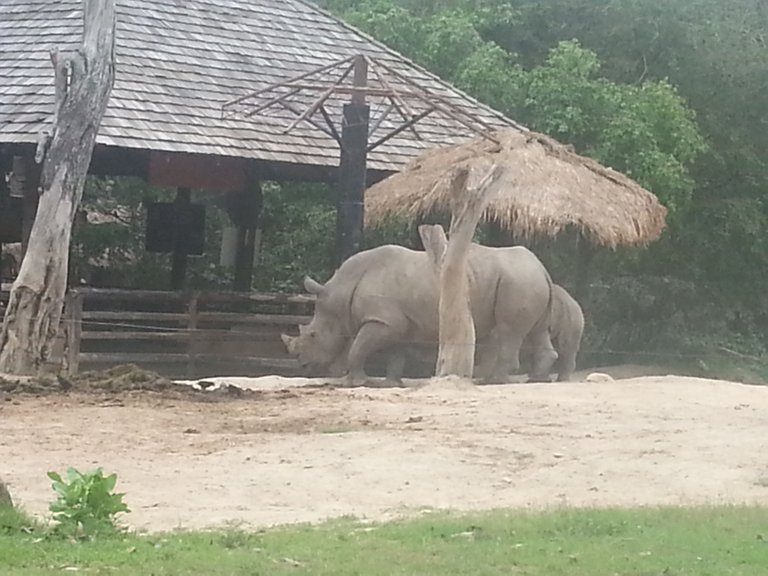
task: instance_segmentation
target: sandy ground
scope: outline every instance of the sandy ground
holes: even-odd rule
[[[211,527],[233,522],[256,526],[319,520],[346,515],[372,519],[385,519],[432,509],[472,510],[499,507],[526,507],[716,503],[768,503],[768,387],[671,376],[654,376],[603,382],[480,386],[448,381],[401,389],[311,387],[306,380],[264,379],[238,383],[262,391],[237,398],[205,399],[185,393],[73,394],[8,396],[0,404],[0,476],[5,478],[17,502],[33,513],[44,514],[53,495],[45,471],[100,466],[119,475],[118,488],[133,511],[123,520],[133,527],[150,530]]]

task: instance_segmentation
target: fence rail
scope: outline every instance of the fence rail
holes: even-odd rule
[[[62,350],[60,363],[69,374],[121,363],[134,363],[173,378],[200,378],[217,374],[258,376],[277,372],[287,376],[300,374],[299,364],[287,354],[280,339],[280,333],[296,335],[298,325],[308,322],[313,312],[314,296],[259,293],[143,291],[76,288],[70,290],[67,296],[62,324]]]

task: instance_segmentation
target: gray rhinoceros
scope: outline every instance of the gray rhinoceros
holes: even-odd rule
[[[567,381],[572,379],[576,364],[576,359],[580,346],[584,328],[584,317],[582,309],[576,300],[563,288],[556,284],[552,284],[552,302],[548,327],[551,341],[558,356],[552,368],[557,374],[557,381]],[[535,362],[538,350],[527,338],[522,347],[522,355],[532,357],[525,359]],[[548,350],[544,349],[544,354],[549,354]]]
[[[386,372],[389,380],[399,381],[403,371],[407,349],[426,345],[436,348],[438,337],[438,309],[439,291],[436,271],[426,252],[413,250],[397,245],[385,245],[355,254],[342,264],[327,283],[323,285],[307,277],[304,284],[307,291],[316,295],[315,312],[310,324],[299,326],[299,337],[281,336],[290,354],[296,355],[303,366],[336,367],[337,373],[346,371],[353,382],[366,379],[364,367],[367,358],[375,352],[392,351]],[[540,351],[533,374],[546,375],[556,357],[549,338],[547,327],[551,302],[551,278],[537,257],[524,247],[493,248],[472,244],[469,252],[470,306],[475,325],[477,344],[477,376],[488,381],[502,381],[519,366],[519,350],[526,336]]]

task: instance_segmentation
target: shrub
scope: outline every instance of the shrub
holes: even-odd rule
[[[48,472],[48,476],[53,480],[52,488],[58,494],[58,499],[49,506],[54,515],[54,519],[57,523],[54,531],[73,537],[93,537],[100,534],[114,533],[118,530],[115,521],[116,514],[130,511],[122,500],[124,493],[113,493],[117,480],[117,474],[104,477],[101,467],[91,472],[82,473],[71,467],[67,470],[66,482],[57,472]]]

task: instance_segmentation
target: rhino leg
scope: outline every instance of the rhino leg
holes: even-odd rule
[[[402,348],[396,347],[391,351],[386,368],[386,381],[391,384],[398,386],[402,385],[402,379],[406,362],[406,353]]]
[[[558,375],[557,379],[560,383],[572,380],[576,367],[576,360],[580,343],[578,339],[560,338],[557,344],[558,358],[554,365],[554,368]]]
[[[530,369],[528,382],[550,382],[550,373],[555,363],[558,359],[558,355],[553,346],[549,335],[548,330],[535,330],[529,334],[529,339],[532,351],[532,364]]]
[[[487,338],[477,344],[478,349],[476,375],[478,379],[487,384],[507,383],[510,371],[519,369],[519,351],[523,340],[513,331],[497,326],[491,332]]]
[[[500,348],[497,362],[492,374],[492,380],[496,383],[505,383],[509,381],[509,374],[518,371],[520,364],[520,351],[523,341],[523,337],[515,332],[508,330],[499,331],[499,341],[504,344]]]
[[[477,352],[475,374],[476,378],[484,382],[491,382],[495,369],[499,359],[500,348],[498,344],[498,339],[493,333],[488,337],[476,343]]]
[[[348,357],[349,379],[351,384],[356,384],[363,383],[368,379],[364,369],[366,360],[371,354],[393,345],[396,339],[390,327],[380,322],[374,322],[365,323],[358,332],[351,346]]]
[[[576,353],[567,353],[556,363],[558,376],[556,381],[565,382],[572,380],[576,365]]]

